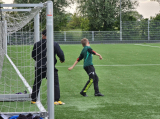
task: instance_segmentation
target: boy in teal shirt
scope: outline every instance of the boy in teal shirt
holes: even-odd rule
[[[87,96],[86,93],[89,88],[93,82],[94,84],[95,96],[105,96],[99,92],[98,81],[99,80],[97,74],[95,73],[95,69],[92,62],[92,54],[99,56],[100,60],[102,60],[102,56],[94,51],[92,49],[90,46],[88,39],[84,38],[81,41],[83,47],[84,47],[79,57],[72,66],[68,68],[69,71],[73,69],[78,62],[83,59],[84,59],[84,63],[83,67],[87,73],[89,77],[89,79],[84,87],[80,93],[81,95],[86,97]]]

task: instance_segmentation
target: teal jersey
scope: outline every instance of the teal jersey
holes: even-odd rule
[[[90,46],[84,46],[83,50],[81,52],[80,57],[76,60],[81,61],[79,60],[84,59],[84,63],[83,67],[84,67],[88,66],[93,65],[92,60],[92,54],[95,54],[95,52],[91,53],[93,52],[91,52],[92,50]]]

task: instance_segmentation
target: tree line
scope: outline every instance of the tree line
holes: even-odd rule
[[[65,31],[70,30],[77,29],[85,31],[115,31],[120,29],[120,0],[51,0],[53,1],[54,11],[54,30],[57,31]],[[138,13],[135,9],[138,5],[138,1],[136,0],[121,0],[121,11],[122,21],[145,21],[148,19],[144,19],[142,15]],[[46,2],[46,0],[14,0],[14,3],[35,3]],[[74,3],[78,4],[77,5],[77,9],[75,13],[73,14],[66,12],[66,8],[71,6]],[[45,11],[46,10],[42,11],[40,19],[41,18],[45,23]],[[156,17],[151,17],[152,20],[160,20],[160,14],[157,14]]]

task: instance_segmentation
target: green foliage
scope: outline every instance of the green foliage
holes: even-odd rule
[[[123,27],[122,28],[123,33],[122,34],[123,40],[147,40],[148,38],[148,20],[142,20],[140,21],[123,21],[122,24]]]
[[[121,17],[122,22],[127,21],[138,21],[143,20],[143,16],[136,11],[126,11],[128,12],[124,12],[122,15],[122,19]],[[120,30],[120,16],[118,16],[116,21],[115,22],[114,27],[117,27],[117,30]]]
[[[160,34],[160,13],[158,13],[158,15],[157,13],[155,17],[151,17],[150,20],[151,18],[150,23],[150,27],[149,25],[150,31],[150,40],[159,40],[160,36],[159,32]]]
[[[127,15],[123,15],[122,22],[127,21],[137,21],[137,19],[133,16],[126,14]],[[120,17],[118,17],[117,22],[116,20],[114,26],[119,28],[117,29],[120,30]]]
[[[68,22],[67,27],[70,29],[76,29],[81,27],[81,15],[80,17],[77,13],[73,13],[75,14],[71,15],[71,20]]]
[[[157,14],[155,15],[157,16],[150,18],[153,20],[160,20],[160,13],[159,13]]]
[[[70,13],[69,12],[67,19],[68,17],[68,22],[65,29],[68,31],[69,30],[80,29],[80,31],[83,30],[84,31],[88,31],[89,29],[89,20],[86,18],[77,13],[72,14]]]
[[[67,20],[67,17],[65,9],[67,7],[74,1],[72,0],[51,0],[53,1],[54,11],[54,30],[57,31],[64,29],[62,28],[66,26],[68,18]],[[14,3],[35,3],[46,2],[46,0],[14,0]],[[45,17],[45,12],[47,11],[43,10],[42,13],[43,17],[42,15],[43,20]],[[45,19],[42,25],[45,26],[45,22],[46,24]]]
[[[84,31],[89,31],[89,20],[86,18],[82,17],[81,20],[81,29]]]
[[[152,17],[151,21],[150,22],[150,39],[153,40],[159,40],[160,36],[159,32],[160,34],[160,12],[158,15],[157,13],[155,17]]]
[[[89,22],[89,30],[94,31],[99,31],[114,30],[114,24],[117,18],[117,16],[119,16],[120,5],[120,1],[118,0],[85,0],[80,0],[79,2],[78,0],[79,10],[83,16],[88,18]],[[134,9],[134,8],[137,4],[137,2],[136,1],[126,0],[122,0],[122,13],[126,11]]]

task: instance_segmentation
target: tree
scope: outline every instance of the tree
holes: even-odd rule
[[[126,14],[127,14],[134,17],[135,19],[136,17],[136,20],[140,21],[144,19],[143,17],[144,16],[138,13],[140,12],[134,11],[127,11]]]
[[[63,29],[64,25],[65,27],[67,23],[67,17],[65,9],[67,7],[72,3],[73,3],[73,0],[51,0],[53,1],[54,15],[54,29],[55,31],[59,31]],[[46,0],[14,0],[14,3],[35,3],[46,2]],[[44,20],[45,16],[45,10],[43,10],[41,14],[44,21],[44,22],[45,25],[45,20]]]
[[[81,17],[81,29],[84,31],[89,31],[89,22],[88,18]]]
[[[81,26],[81,16],[80,16],[76,13],[74,13],[71,17],[71,19],[67,25],[67,27],[71,29],[80,28]]]
[[[122,15],[122,22],[127,21],[139,21],[143,20],[143,16],[136,11],[126,11],[128,12],[124,12]],[[119,29],[117,30],[120,30],[120,16],[118,16],[116,21],[115,22],[114,27]]]
[[[152,20],[160,20],[160,13],[158,13],[158,15],[157,13],[155,17],[151,17]]]
[[[159,26],[160,22],[160,13],[158,13],[158,15],[157,13],[155,17],[151,17],[149,28],[150,30],[150,39],[153,40],[159,40],[160,36],[159,32],[160,34],[160,24]]]
[[[120,1],[118,0],[80,0],[78,1],[79,7],[78,5],[79,10],[83,16],[88,18],[89,22],[89,30],[98,31],[114,30],[114,23],[119,15],[120,11]],[[127,11],[134,9],[138,4],[137,1],[127,0],[121,0],[122,2],[121,1],[122,14]]]

